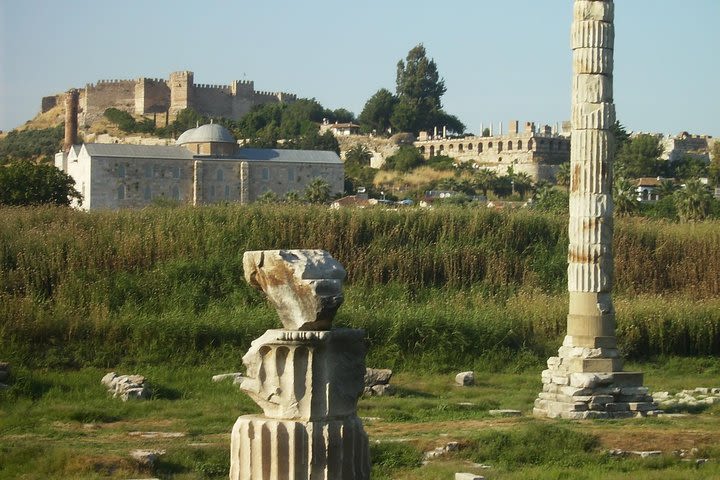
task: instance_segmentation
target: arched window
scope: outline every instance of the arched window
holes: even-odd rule
[[[424,156],[425,152],[425,146],[421,146],[419,150],[421,154],[423,154]]]
[[[463,144],[459,144],[458,146],[458,150],[459,152],[463,152],[464,146]]]
[[[517,145],[517,149],[520,150],[522,150],[522,140],[519,140]]]
[[[528,150],[533,150],[533,141],[531,138],[528,142]]]
[[[478,153],[483,153],[484,148],[484,144],[483,143],[479,143],[478,146]]]
[[[434,146],[430,146],[430,157],[436,156],[435,155],[435,148]]]
[[[452,144],[450,144],[448,148],[450,152],[451,151],[454,149],[454,145]]]
[[[554,150],[555,146],[555,144],[553,140],[550,140],[549,143],[549,149],[550,151]]]
[[[489,142],[488,144],[488,148],[490,151],[493,147],[493,142]]]
[[[513,150],[513,145],[512,141],[509,141],[508,144],[508,151]]]
[[[473,149],[473,145],[474,144],[470,143],[467,148],[470,151],[474,150]]]
[[[499,142],[498,143],[498,152],[502,152],[503,150],[503,142],[501,141]]]
[[[439,152],[443,152],[444,150],[444,145],[440,145],[438,150]]]
[[[222,181],[224,180],[224,176],[223,171],[222,169],[218,169],[217,172],[216,177],[217,181]]]

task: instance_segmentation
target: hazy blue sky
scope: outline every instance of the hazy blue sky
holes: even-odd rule
[[[133,79],[141,76],[166,78],[172,70],[193,70],[196,83],[227,84],[233,79],[253,79],[257,90],[284,91],[315,98],[328,108],[346,107],[358,115],[367,99],[382,86],[394,91],[396,63],[416,44],[423,43],[446,81],[447,92],[442,101],[447,111],[458,116],[475,133],[482,122],[537,121],[550,124],[568,119],[570,107],[571,55],[569,48],[572,0],[472,0],[451,2],[395,0],[346,2],[335,0],[194,1],[136,0],[0,0],[0,129],[9,130],[38,114],[41,97],[104,79]],[[720,134],[720,54],[720,0],[616,0],[616,100],[619,119],[631,130]]]

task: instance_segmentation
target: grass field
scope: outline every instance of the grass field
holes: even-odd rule
[[[687,417],[601,422],[559,422],[529,417],[545,359],[557,350],[565,330],[567,299],[565,291],[566,219],[526,212],[502,213],[471,209],[334,211],[301,207],[218,207],[87,213],[61,209],[0,209],[0,361],[11,361],[14,371],[9,390],[0,390],[0,478],[226,478],[230,429],[237,415],[258,411],[254,403],[230,384],[209,382],[212,374],[242,370],[241,358],[252,340],[278,323],[274,311],[243,280],[241,257],[245,250],[294,247],[327,249],[349,269],[345,302],[336,319],[337,325],[366,329],[370,349],[367,365],[396,370],[397,397],[362,399],[359,406],[371,439],[375,479],[447,479],[456,471],[475,471],[491,479],[582,478],[652,479],[720,478],[720,411],[717,406]],[[618,338],[631,367],[646,372],[646,385],[656,391],[720,385],[720,222],[709,222],[682,226],[660,221],[618,219],[615,235]],[[151,402],[125,403],[108,397],[99,381],[109,371],[145,374],[156,392]],[[167,452],[153,469],[141,469],[127,454],[134,448],[159,448]],[[422,452],[454,440],[462,449],[421,467]],[[662,450],[663,456],[647,459],[611,457],[607,450]],[[479,385],[465,389],[453,387],[453,372],[475,369]],[[522,409],[524,417],[502,420],[488,415],[489,408]],[[149,438],[133,432],[176,432],[182,436]],[[672,451],[698,449],[691,459],[679,459]],[[694,457],[710,459],[698,466]]]

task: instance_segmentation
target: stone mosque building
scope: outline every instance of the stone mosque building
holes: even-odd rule
[[[115,144],[74,144],[72,132],[66,132],[66,151],[56,154],[55,165],[75,179],[75,187],[83,196],[81,208],[86,210],[148,207],[160,198],[193,205],[199,205],[223,202],[251,203],[267,192],[272,192],[281,197],[290,192],[301,194],[312,180],[320,178],[330,183],[332,195],[344,192],[344,165],[335,152],[270,149],[239,148],[237,141],[227,129],[217,124],[208,124],[184,132],[176,141],[176,145],[162,146]],[[72,129],[74,123],[66,121],[66,128]]]

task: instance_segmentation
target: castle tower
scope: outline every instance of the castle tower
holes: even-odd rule
[[[65,96],[65,124],[63,150],[66,155],[73,145],[77,144],[78,124],[79,96],[79,91],[76,89],[70,89]]]
[[[575,0],[572,34],[573,64],[571,173],[568,269],[569,312],[567,319],[567,334],[557,356],[548,360],[548,369],[542,372],[543,391],[535,402],[534,415],[572,419],[629,417],[654,413],[656,407],[643,384],[643,374],[623,372],[615,334],[615,312],[612,301],[613,263],[612,245],[613,235],[612,163],[614,139],[611,128],[615,121],[613,91],[614,0]]]
[[[194,76],[193,72],[189,71],[171,72],[169,81],[170,91],[170,115],[175,115],[180,111],[184,109],[193,107],[193,98]]]

